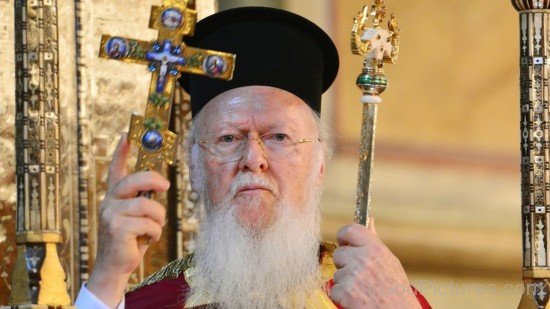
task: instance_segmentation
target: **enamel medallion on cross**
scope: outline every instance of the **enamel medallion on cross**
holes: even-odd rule
[[[230,80],[233,75],[235,55],[216,51],[188,47],[183,41],[183,36],[193,36],[198,12],[187,7],[188,0],[163,0],[161,7],[156,6],[152,7],[149,27],[158,30],[158,39],[152,42],[142,41],[115,36],[102,35],[99,57],[133,63],[146,64],[152,76],[145,116],[133,114],[127,139],[139,148],[136,170],[160,170],[163,162],[173,163],[176,151],[176,134],[168,130],[170,117],[172,97],[175,84],[181,73],[188,73],[204,75],[214,78]]]

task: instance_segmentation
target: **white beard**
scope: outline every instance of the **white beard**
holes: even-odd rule
[[[304,307],[305,300],[316,289],[322,286],[320,276],[318,254],[320,239],[320,213],[319,206],[321,188],[315,188],[313,179],[310,179],[303,189],[309,192],[303,205],[292,205],[283,198],[275,205],[275,217],[272,224],[259,232],[245,228],[238,223],[236,217],[236,207],[226,200],[218,205],[208,205],[209,199],[205,197],[208,211],[201,225],[197,241],[197,248],[195,253],[196,271],[192,279],[190,295],[207,292],[208,297],[225,308],[259,308]],[[247,173],[239,175],[236,179],[239,184],[260,180]],[[251,199],[249,207],[261,207],[258,200]]]

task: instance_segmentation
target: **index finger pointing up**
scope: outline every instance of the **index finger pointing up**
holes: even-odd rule
[[[127,133],[122,133],[118,144],[109,167],[109,172],[107,180],[107,183],[109,190],[113,188],[113,186],[128,174],[126,163],[127,163],[127,158],[130,147],[130,144],[127,139]]]

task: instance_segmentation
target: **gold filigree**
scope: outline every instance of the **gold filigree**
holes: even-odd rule
[[[192,264],[193,258],[193,254],[188,254],[185,258],[177,259],[171,262],[162,268],[158,271],[146,278],[139,284],[130,289],[130,292],[141,288],[161,281],[165,279],[176,278],[185,272]]]
[[[397,23],[394,13],[390,13],[390,18],[388,22],[388,30],[380,28],[386,14],[386,8],[383,0],[376,0],[369,13],[369,8],[365,5],[362,10],[354,18],[354,22],[351,33],[351,49],[353,54],[363,55],[367,55],[367,59],[372,60],[381,61],[394,64],[397,60],[399,49],[399,34],[400,30]],[[368,27],[368,21],[369,15],[372,16],[372,27]]]
[[[370,50],[370,42],[363,42],[361,39],[361,34],[367,29],[368,13],[368,5],[364,5],[362,11],[360,11],[354,19],[354,23],[352,28],[351,37],[351,49],[353,54],[364,55]]]

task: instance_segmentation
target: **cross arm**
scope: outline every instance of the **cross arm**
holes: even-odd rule
[[[99,55],[102,58],[117,60],[129,63],[148,64],[150,63],[146,58],[147,51],[151,50],[154,42],[142,41],[133,39],[129,39],[117,36],[103,35],[101,39]]]
[[[191,47],[187,46],[183,51],[183,55],[186,60],[184,65],[178,65],[178,71],[182,72],[209,76],[209,77],[227,80],[232,80],[235,65],[236,55],[228,53]]]

